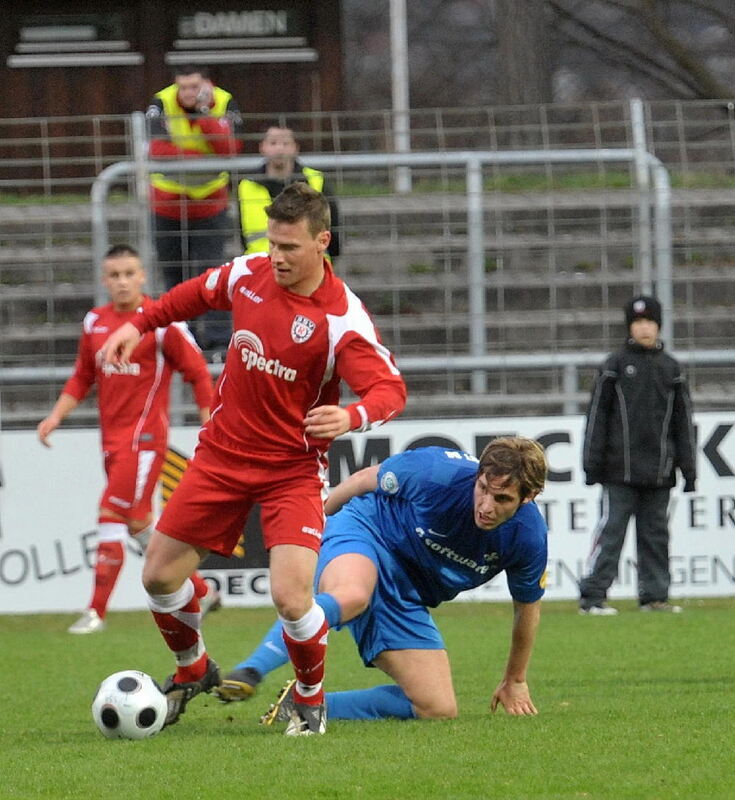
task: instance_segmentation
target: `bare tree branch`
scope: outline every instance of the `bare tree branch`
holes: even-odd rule
[[[568,36],[570,41],[580,48],[593,54],[597,60],[615,67],[623,67],[630,70],[632,74],[643,76],[649,80],[677,96],[693,97],[696,93],[682,83],[667,70],[657,70],[622,50],[616,53],[609,49],[603,49],[586,39],[573,32],[569,32]]]
[[[560,17],[583,31],[593,42],[577,39],[577,44],[584,43],[585,47],[610,62],[621,64],[636,71],[643,71],[659,83],[680,94],[683,86],[692,96],[699,96],[699,85],[690,78],[686,72],[675,71],[632,43],[612,36],[587,22],[569,11],[555,0],[547,0],[548,3]],[[627,12],[632,12],[630,5],[609,0],[608,4],[618,7]],[[600,43],[606,44],[608,49],[601,47]]]
[[[731,88],[724,85],[717,81],[709,69],[675,36],[671,32],[660,15],[657,0],[642,0],[641,19],[651,32],[654,37],[679,66],[695,80],[700,89],[700,94],[709,99],[716,99],[727,97],[731,92]]]
[[[735,14],[732,13],[732,5],[730,13],[722,10],[721,8],[703,0],[674,0],[674,5],[698,10],[704,12],[712,17],[731,33],[735,39]]]

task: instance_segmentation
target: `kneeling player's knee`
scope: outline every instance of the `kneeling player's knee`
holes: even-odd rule
[[[369,607],[372,595],[372,592],[365,592],[361,586],[340,585],[326,591],[335,598],[340,608],[342,620],[351,620],[363,612]]]
[[[432,698],[421,703],[412,702],[418,719],[455,719],[458,715],[458,710],[456,702],[453,698]]]

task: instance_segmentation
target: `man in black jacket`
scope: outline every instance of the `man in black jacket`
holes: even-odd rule
[[[676,482],[676,467],[684,478],[684,492],[694,492],[696,478],[694,434],[689,393],[678,362],[665,352],[658,336],[661,323],[661,305],[655,297],[637,296],[624,307],[630,336],[624,348],[608,357],[597,376],[587,415],[583,460],[587,485],[599,483],[603,486],[602,515],[595,534],[591,572],[580,581],[580,614],[613,615],[618,611],[606,604],[607,591],[615,578],[629,520],[632,515],[636,520],[639,604],[642,611],[680,612],[682,608],[669,603],[669,535],[667,513],[670,491]]]

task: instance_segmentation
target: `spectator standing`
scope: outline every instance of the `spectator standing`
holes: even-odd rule
[[[211,264],[224,262],[228,227],[229,173],[221,172],[157,173],[151,174],[151,202],[154,240],[159,266],[166,289],[200,273]],[[149,128],[151,159],[198,159],[203,157],[235,155],[241,151],[243,127],[238,106],[231,94],[211,81],[203,67],[182,66],[176,69],[174,83],[156,93],[146,112]],[[226,315],[219,313],[206,318],[203,331],[196,333],[203,348],[227,348],[230,324]]]
[[[241,180],[238,185],[238,199],[243,251],[247,254],[267,251],[267,217],[265,209],[284,188],[294,182],[305,182],[315,190],[324,194],[329,203],[331,219],[331,238],[327,253],[332,261],[340,254],[339,213],[337,203],[325,181],[323,173],[318,170],[304,166],[297,158],[299,148],[291,128],[272,124],[266,131],[259,145],[259,150],[265,159],[257,174],[251,178]]]
[[[103,362],[124,368],[142,333],[213,308],[232,310],[234,331],[215,393],[211,420],[202,431],[192,462],[166,505],[147,550],[143,578],[153,616],[178,666],[164,685],[169,707],[166,724],[175,723],[191,698],[220,684],[219,669],[204,647],[199,624],[199,601],[188,577],[210,551],[230,557],[252,506],[260,502],[262,531],[269,556],[271,594],[284,628],[283,639],[296,675],[294,719],[285,732],[291,736],[325,733],[323,678],[328,626],[323,609],[313,601],[313,580],[324,524],[326,456],[331,440],[349,430],[365,431],[394,417],[405,405],[405,383],[361,302],[334,273],[324,255],[330,239],[329,207],[325,198],[302,182],[289,185],[267,209],[269,254],[246,255],[175,287],[110,337],[103,348]],[[344,380],[359,400],[339,406],[340,381]]]
[[[669,534],[667,513],[671,488],[675,485],[677,467],[684,477],[684,492],[695,492],[696,470],[696,447],[690,398],[685,378],[676,359],[666,353],[658,337],[662,319],[661,305],[655,297],[637,296],[627,303],[624,309],[629,335],[626,346],[606,359],[595,381],[588,410],[583,456],[586,484],[602,484],[602,514],[594,538],[591,572],[580,581],[580,613],[595,615],[614,615],[618,611],[606,603],[607,592],[617,574],[619,561],[630,517],[635,516],[636,526],[639,607],[642,611],[681,612],[681,606],[669,604]]]
[[[88,608],[68,630],[74,634],[94,633],[104,629],[107,607],[124,562],[126,539],[131,535],[144,550],[149,537],[152,518],[152,496],[159,477],[167,446],[169,391],[172,372],[178,369],[193,388],[202,423],[208,421],[212,392],[212,384],[205,360],[185,324],[174,324],[149,332],[136,348],[128,365],[119,368],[103,365],[97,357],[99,349],[110,334],[152,302],[142,292],[146,277],[137,252],[127,245],[117,245],[108,251],[102,263],[103,281],[111,300],[110,304],[92,309],[85,317],[74,372],[65,385],[52,411],[37,427],[38,437],[45,446],[50,447],[49,436],[96,384],[104,463],[107,483],[99,503],[97,547],[93,594]],[[200,602],[207,610],[219,605],[218,593],[197,574],[194,581]]]

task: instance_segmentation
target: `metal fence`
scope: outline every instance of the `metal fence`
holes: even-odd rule
[[[654,269],[662,246],[653,226],[660,218],[661,183],[645,186],[636,159],[554,160],[552,151],[642,151],[671,174],[669,339],[680,355],[699,353],[687,363],[697,405],[717,409],[730,404],[729,363],[718,360],[733,339],[733,266],[735,262],[735,118],[727,102],[642,103],[638,123],[635,104],[414,110],[410,121],[412,150],[427,153],[547,153],[527,159],[485,159],[480,174],[481,207],[471,219],[466,165],[450,157],[413,166],[412,192],[403,194],[394,191],[395,162],[357,162],[365,156],[384,156],[392,150],[391,111],[281,116],[280,122],[294,128],[307,164],[326,165],[341,209],[343,252],[336,267],[373,312],[386,341],[405,365],[412,397],[410,413],[517,413],[519,409],[559,412],[584,403],[597,355],[616,347],[623,334],[621,305],[646,279],[647,262]],[[103,211],[89,199],[94,181],[115,163],[142,161],[133,115],[113,117],[0,120],[0,361],[4,426],[30,424],[52,402],[73,359],[82,314],[94,303],[96,293],[94,219],[103,212],[109,240],[145,244],[147,211],[139,173],[117,176]],[[253,152],[266,118],[246,117],[246,152]],[[234,213],[228,248],[234,256],[240,246]],[[561,361],[580,357],[572,383]],[[462,366],[464,357],[480,358],[489,355],[484,365]],[[440,360],[430,371],[414,365],[428,358]],[[78,420],[93,419],[92,406],[79,411]],[[35,369],[33,381],[20,378]]]

